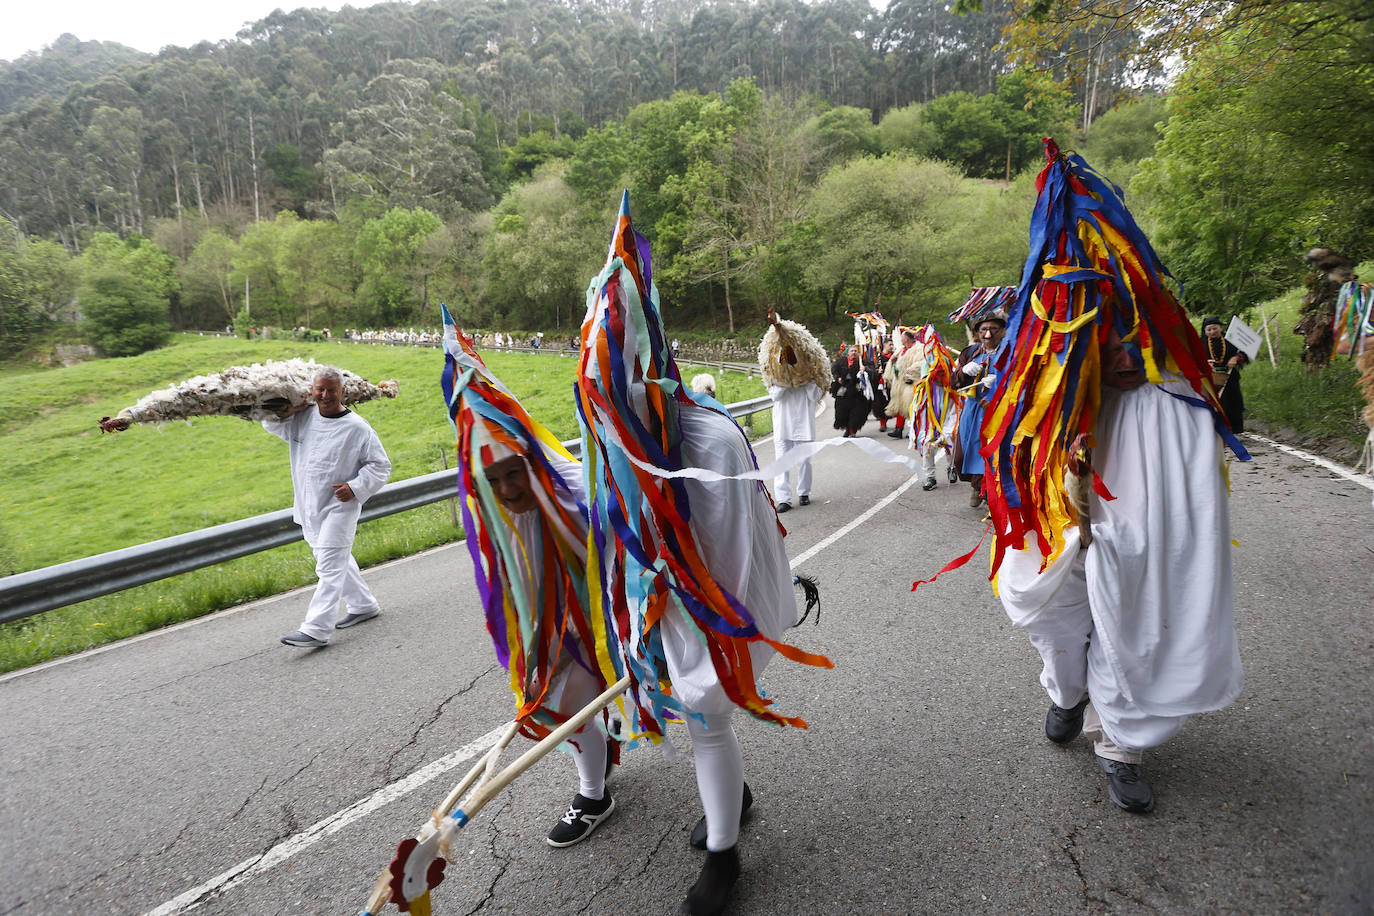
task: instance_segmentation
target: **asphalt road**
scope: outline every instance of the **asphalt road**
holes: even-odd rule
[[[833,672],[774,660],[763,681],[784,712],[805,716],[810,730],[783,729],[736,717],[756,804],[740,838],[745,871],[731,912],[740,913],[1374,913],[1374,620],[1374,516],[1368,488],[1253,440],[1254,462],[1232,467],[1237,616],[1248,686],[1231,709],[1198,718],[1145,761],[1159,800],[1154,814],[1133,817],[1114,808],[1083,738],[1062,749],[1045,741],[1037,656],[991,595],[982,558],[912,593],[909,586],[978,542],[983,516],[966,505],[966,484],[922,491],[902,466],[877,463],[850,448],[818,455],[812,506],[786,514],[789,554],[823,585],[822,621],[791,632],[795,643],[833,658]],[[467,767],[478,741],[508,720],[511,699],[481,623],[467,550],[456,544],[367,571],[386,612],[318,651],[291,650],[276,641],[299,623],[309,592],[296,591],[0,680],[0,913],[358,913],[398,841],[414,832]],[[610,781],[618,812],[585,844],[554,851],[542,839],[576,788],[573,764],[559,753],[545,760],[469,825],[434,901],[437,914],[673,913],[700,867],[686,837],[699,812],[691,764],[646,748],[630,753]]]

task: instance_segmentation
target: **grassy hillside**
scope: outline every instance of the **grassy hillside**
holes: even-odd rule
[[[438,386],[444,358],[438,350],[353,344],[252,341],[183,335],[166,348],[127,359],[98,360],[67,368],[0,371],[8,395],[0,407],[0,467],[9,487],[0,514],[0,574],[12,574],[284,508],[291,504],[286,445],[254,424],[228,417],[209,417],[161,428],[137,426],[118,434],[101,434],[96,424],[156,388],[233,365],[299,356],[338,365],[373,381],[397,378],[401,396],[362,405],[357,409],[378,432],[393,462],[393,481],[425,474],[452,464],[452,433]],[[10,670],[313,581],[313,562],[304,544],[295,544],[0,627],[0,670]],[[577,435],[570,394],[577,363],[569,356],[492,353],[489,365],[560,440]],[[365,566],[462,537],[445,502],[362,525],[354,552]],[[763,394],[761,381],[728,373],[719,380],[719,397],[727,403]]]

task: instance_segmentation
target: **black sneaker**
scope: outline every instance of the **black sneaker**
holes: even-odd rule
[[[801,495],[799,499],[800,506],[807,506],[810,504],[810,500],[809,495]]]
[[[732,889],[740,874],[740,862],[736,846],[725,850],[708,853],[699,878],[690,890],[680,909],[681,913],[687,916],[718,916],[726,909]]]
[[[1085,709],[1088,702],[1086,697],[1082,702],[1069,709],[1063,708],[1051,703],[1045,719],[1045,734],[1048,739],[1059,744],[1066,743],[1079,735],[1082,730]]]
[[[705,850],[707,846],[707,822],[704,814],[695,825],[690,835],[689,843],[694,849]],[[740,819],[741,825],[744,821],[746,814],[752,806],[753,799],[751,791],[746,781],[743,788],[742,802]]]
[[[951,463],[947,468],[947,477],[950,484],[953,484],[957,482],[959,477],[959,472]]]
[[[577,793],[567,811],[554,826],[546,838],[548,845],[558,848],[570,846],[581,841],[590,835],[615,809],[614,798],[607,792],[601,800],[590,800]]]
[[[1141,771],[1139,764],[1125,763],[1095,755],[1099,768],[1109,776],[1109,796],[1114,804],[1126,811],[1133,813],[1147,813],[1154,809],[1154,800],[1151,787]]]
[[[792,505],[788,502],[781,502],[777,504],[776,510],[778,514],[781,514],[792,510]]]
[[[930,477],[923,483],[922,488],[925,491],[930,491],[936,488],[937,482],[934,477]]]

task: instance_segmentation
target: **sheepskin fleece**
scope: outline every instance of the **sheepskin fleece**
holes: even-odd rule
[[[828,389],[831,380],[830,361],[821,345],[802,324],[779,318],[776,325],[770,326],[763,337],[759,347],[759,365],[765,386],[796,387],[812,383],[824,390]],[[797,358],[796,365],[788,365],[781,360],[783,349],[787,345],[791,346]]]
[[[901,353],[893,357],[889,362],[887,371],[890,388],[889,402],[885,413],[890,417],[909,416],[916,384],[924,375],[926,363],[926,346],[917,341]]]
[[[311,360],[292,359],[245,366],[233,366],[219,373],[195,377],[173,386],[153,392],[119,413],[114,420],[101,421],[102,427],[124,428],[133,423],[159,424],[199,416],[223,415],[245,417],[258,421],[276,419],[283,409],[313,400],[309,393],[316,374],[327,367]],[[398,390],[397,381],[389,380],[376,385],[346,370],[338,369],[342,382],[344,404],[350,405],[381,397],[395,397]]]

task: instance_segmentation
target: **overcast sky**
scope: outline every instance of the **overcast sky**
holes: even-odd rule
[[[14,60],[26,52],[40,50],[68,31],[81,40],[114,41],[151,54],[168,45],[189,46],[203,40],[231,39],[246,23],[257,21],[279,7],[293,9],[303,6],[336,10],[346,4],[340,0],[311,0],[307,3],[266,0],[223,0],[207,2],[180,0],[135,0],[132,4],[106,0],[13,0],[5,3],[6,11],[0,27],[0,60]],[[370,0],[354,0],[350,5],[364,7],[371,5]]]

